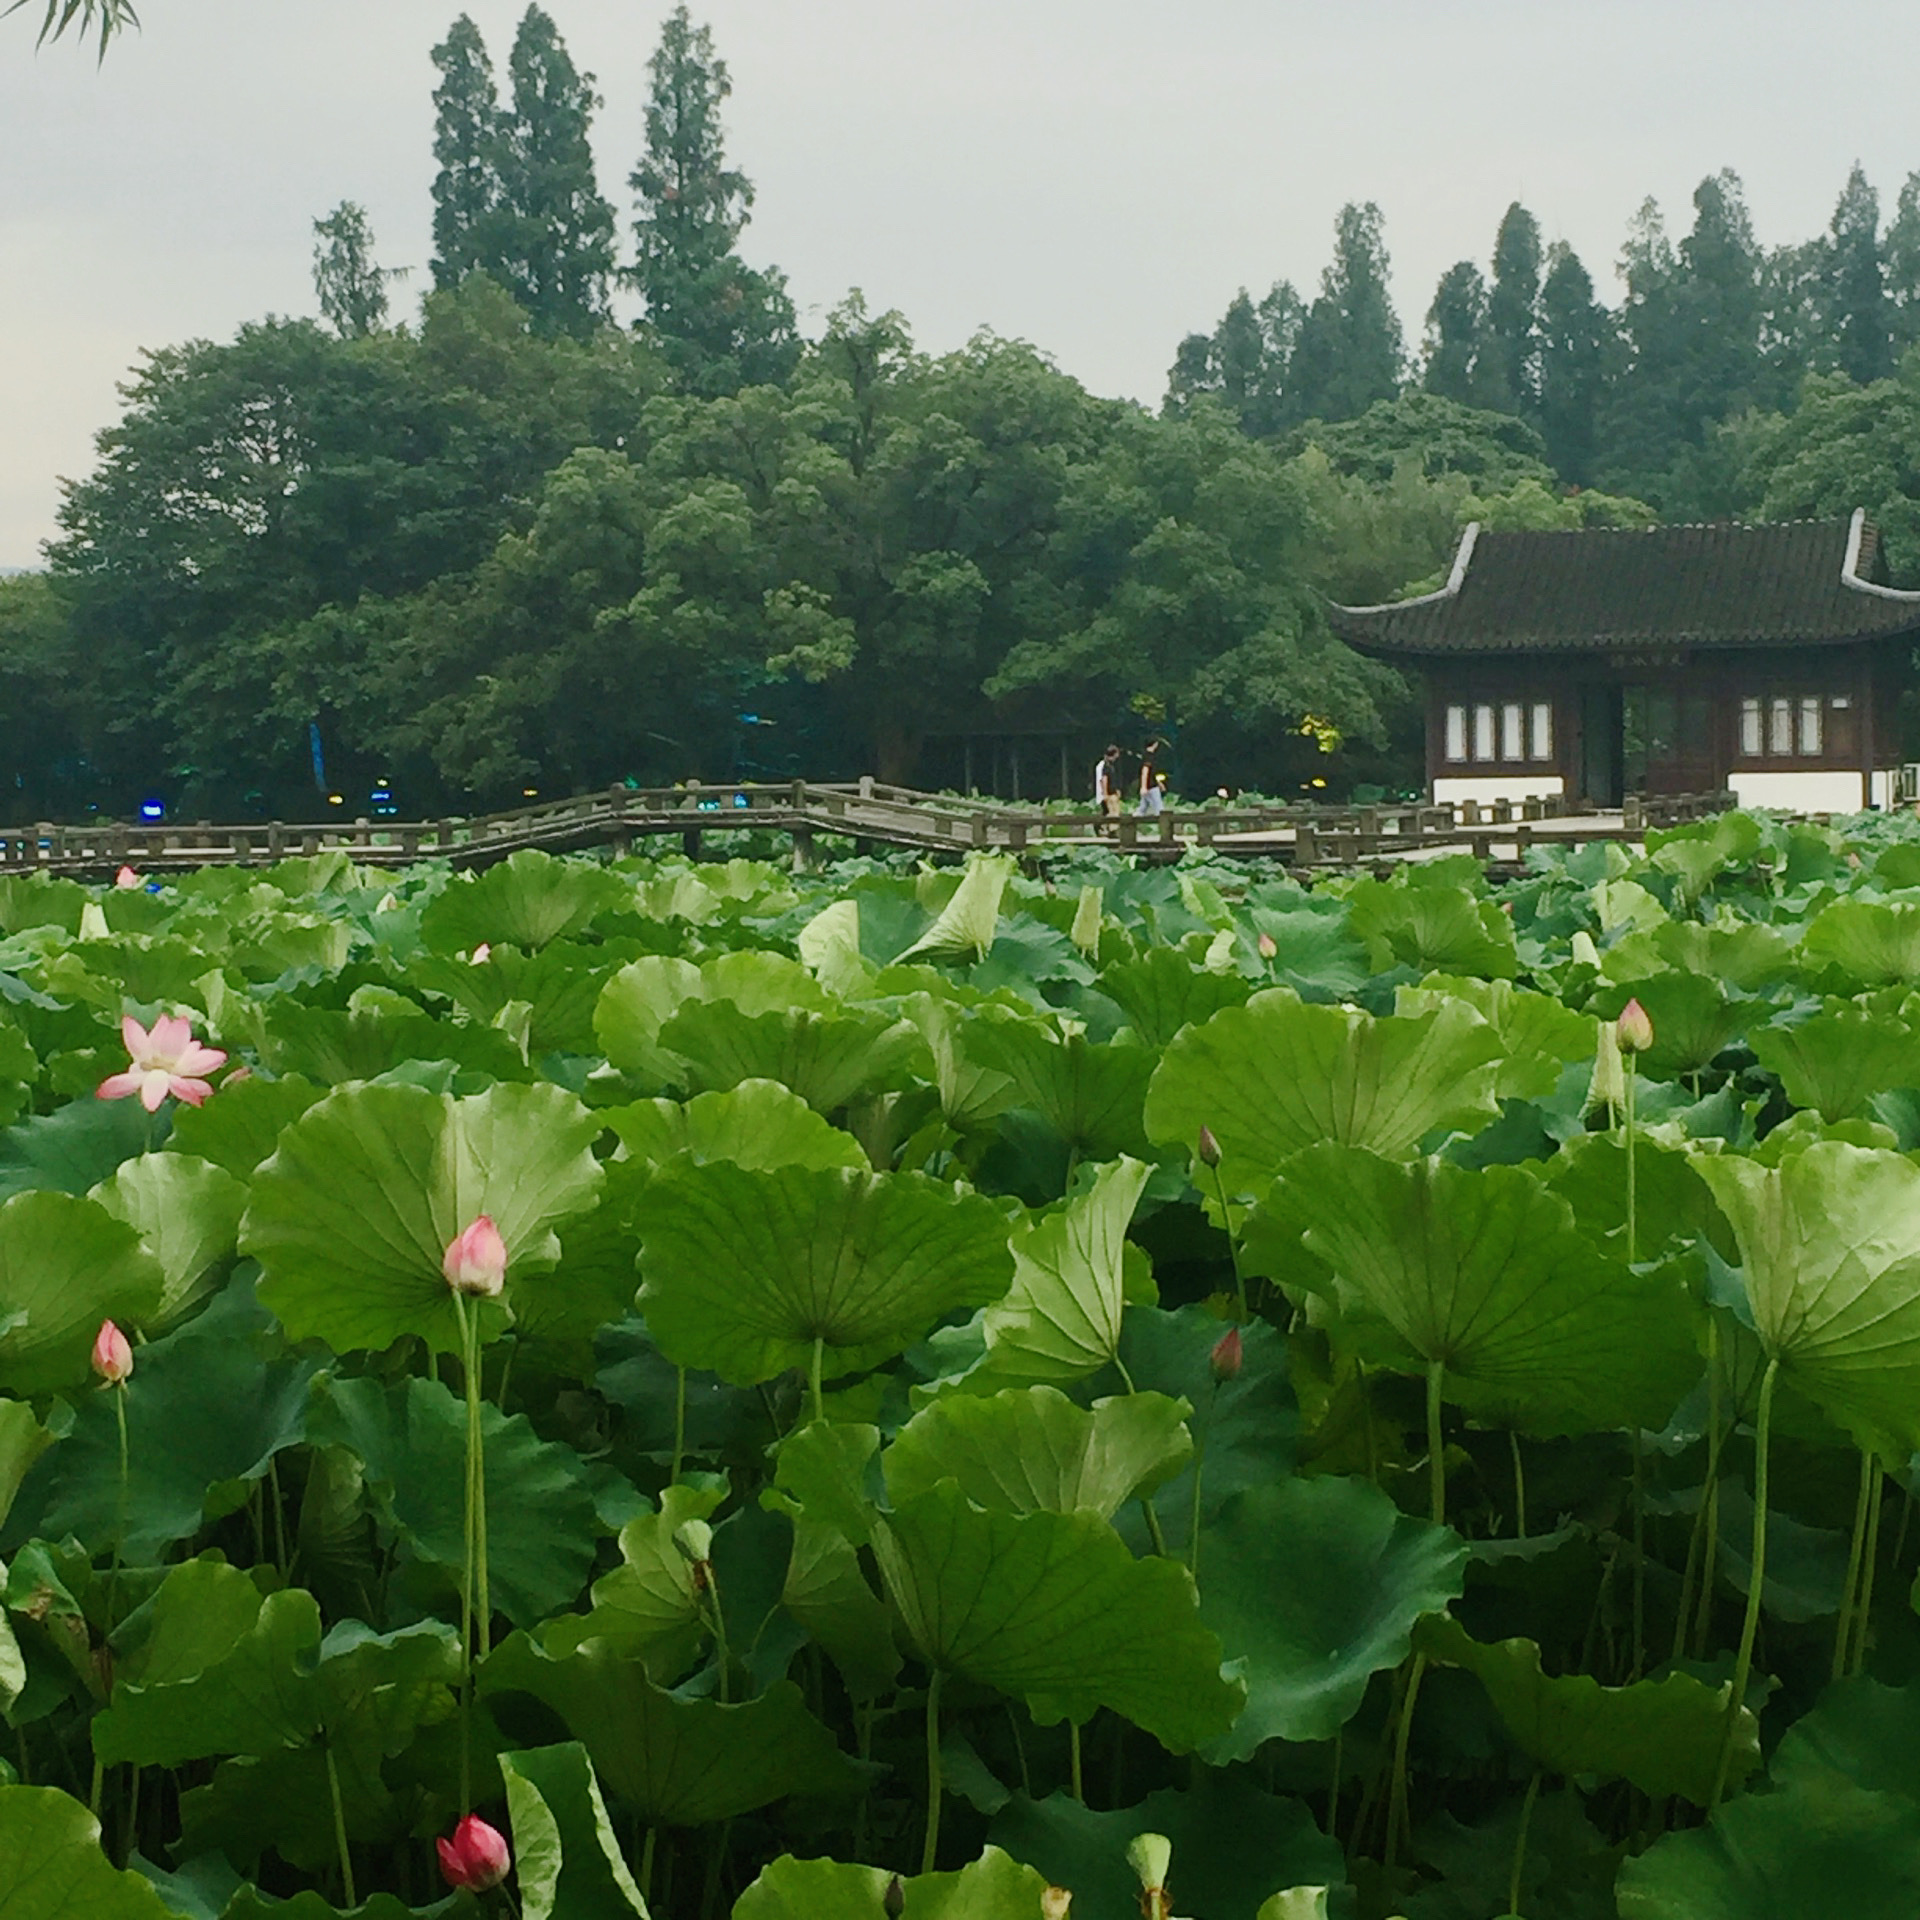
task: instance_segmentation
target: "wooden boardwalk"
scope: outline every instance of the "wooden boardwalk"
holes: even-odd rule
[[[719,853],[739,834],[776,834],[788,843],[796,867],[812,863],[822,839],[863,853],[885,847],[948,857],[991,849],[1032,861],[1094,850],[1119,851],[1142,861],[1173,861],[1194,847],[1308,867],[1391,863],[1463,850],[1496,867],[1520,863],[1531,845],[1639,838],[1645,827],[1703,815],[1730,803],[1725,795],[1684,796],[1615,814],[1567,814],[1554,801],[1461,816],[1450,806],[1205,806],[1170,808],[1154,819],[967,801],[864,780],[847,783],[790,782],[609,791],[482,816],[407,822],[364,817],[311,824],[107,823],[0,828],[0,874],[41,873],[87,879],[110,878],[122,865],[153,876],[218,865],[263,866],[290,856],[341,852],[357,864],[386,869],[438,858],[462,868],[484,868],[524,848],[559,853],[599,848],[625,854],[639,841],[676,839],[690,856]]]

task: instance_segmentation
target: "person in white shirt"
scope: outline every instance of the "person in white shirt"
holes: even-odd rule
[[[1094,771],[1094,795],[1096,803],[1108,817],[1119,817],[1123,810],[1121,748],[1116,744],[1110,744],[1096,763]]]

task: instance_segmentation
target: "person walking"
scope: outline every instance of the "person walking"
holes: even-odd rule
[[[1124,799],[1122,788],[1121,748],[1116,744],[1109,744],[1094,767],[1094,797],[1097,806],[1110,818],[1118,818],[1123,811]]]
[[[1157,738],[1149,743],[1143,754],[1140,775],[1138,813],[1142,818],[1157,818],[1164,808],[1166,777],[1157,764],[1167,745],[1164,740]]]

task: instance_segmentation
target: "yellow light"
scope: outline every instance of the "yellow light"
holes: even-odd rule
[[[533,798],[537,797],[538,789],[533,787],[523,787],[523,797]]]
[[[337,793],[328,796],[328,804],[335,806],[340,806],[344,804],[343,796]]]
[[[1315,778],[1309,784],[1316,789],[1324,789],[1328,782],[1323,778]]]

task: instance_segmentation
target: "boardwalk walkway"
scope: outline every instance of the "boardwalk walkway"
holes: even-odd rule
[[[45,873],[98,880],[124,865],[154,875],[214,865],[265,865],[284,857],[340,851],[359,864],[387,868],[438,858],[464,868],[487,866],[525,847],[557,853],[603,847],[622,854],[644,839],[676,839],[690,856],[721,851],[738,834],[772,832],[788,841],[796,866],[812,862],[820,839],[938,855],[997,849],[1031,860],[1095,849],[1128,853],[1143,861],[1175,860],[1194,847],[1308,867],[1397,861],[1465,850],[1496,866],[1520,861],[1531,844],[1638,838],[1645,826],[1703,815],[1729,803],[1723,795],[1685,796],[1623,813],[1567,815],[1550,801],[1462,819],[1452,807],[1207,806],[1169,809],[1155,820],[969,801],[863,781],[626,788],[479,817],[415,821],[336,818],[315,824],[88,824],[0,828],[0,873]]]

